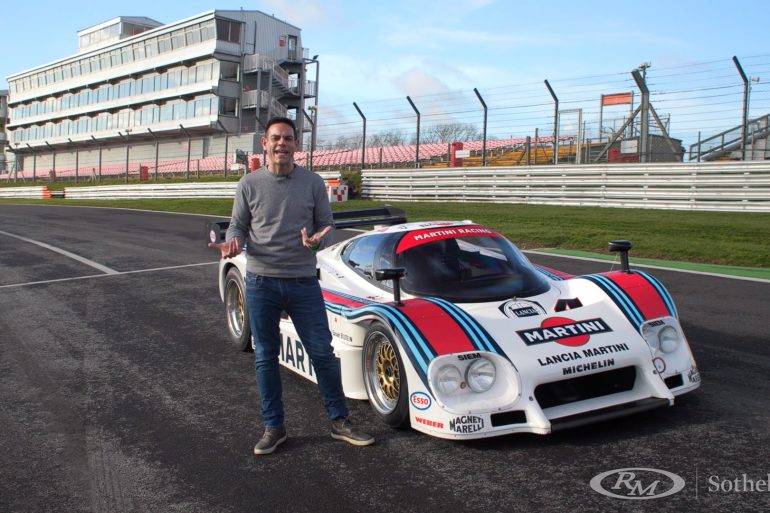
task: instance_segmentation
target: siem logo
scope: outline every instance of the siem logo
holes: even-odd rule
[[[410,401],[413,406],[417,409],[422,411],[426,410],[431,407],[432,402],[430,396],[423,392],[414,392],[410,397]]]
[[[593,477],[590,482],[591,489],[605,496],[619,499],[636,500],[646,500],[660,498],[672,495],[682,490],[685,485],[685,480],[676,474],[663,470],[648,468],[625,468],[604,472]]]

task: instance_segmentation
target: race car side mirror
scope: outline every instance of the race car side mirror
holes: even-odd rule
[[[610,252],[619,252],[620,254],[621,268],[622,272],[629,273],[630,271],[628,253],[632,247],[631,241],[627,240],[616,240],[610,242],[608,248]]]
[[[404,277],[406,272],[404,268],[390,268],[386,269],[375,270],[375,279],[378,281],[393,280],[394,305],[398,306],[403,306],[400,297],[400,279]]]

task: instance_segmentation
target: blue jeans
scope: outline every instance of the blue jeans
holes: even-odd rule
[[[349,416],[341,381],[340,361],[335,357],[331,344],[332,337],[329,330],[324,301],[319,283],[315,277],[299,278],[273,278],[247,272],[245,280],[247,305],[254,344],[256,378],[259,389],[264,427],[278,427],[284,424],[284,412],[278,360],[282,342],[279,329],[281,311],[286,311],[291,318],[306,352],[310,357],[321,394],[330,420]]]

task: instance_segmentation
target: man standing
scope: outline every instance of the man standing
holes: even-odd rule
[[[226,243],[208,245],[221,251],[222,258],[240,254],[243,242],[247,241],[246,299],[254,345],[256,377],[260,395],[264,432],[254,449],[254,455],[270,454],[287,438],[278,361],[281,343],[279,324],[282,310],[288,313],[312,362],[320,391],[331,423],[331,437],[361,446],[374,444],[374,438],[355,429],[351,424],[341,382],[340,363],[333,353],[323,297],[317,277],[315,251],[334,226],[323,178],[293,162],[293,156],[297,146],[296,126],[289,118],[277,117],[268,121],[262,141],[266,165],[243,177],[238,184]]]

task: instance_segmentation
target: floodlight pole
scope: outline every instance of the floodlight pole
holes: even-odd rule
[[[363,121],[362,147],[361,160],[361,165],[362,173],[365,168],[365,161],[366,139],[366,130],[367,120],[361,110],[358,106],[356,102],[353,102],[353,105],[361,117]]]
[[[487,106],[485,102],[481,96],[477,88],[474,88],[473,90],[480,102],[482,106],[484,111],[483,120],[483,133],[482,156],[482,166],[486,168],[487,162],[486,158],[487,134],[487,120],[488,110]]]
[[[640,107],[641,122],[639,142],[640,150],[640,162],[645,164],[648,160],[648,145],[649,123],[649,113],[650,109],[649,98],[649,90],[646,84],[646,78],[641,75],[637,69],[631,72],[633,78],[640,90],[641,94],[641,102]],[[620,131],[624,130],[623,127]]]

